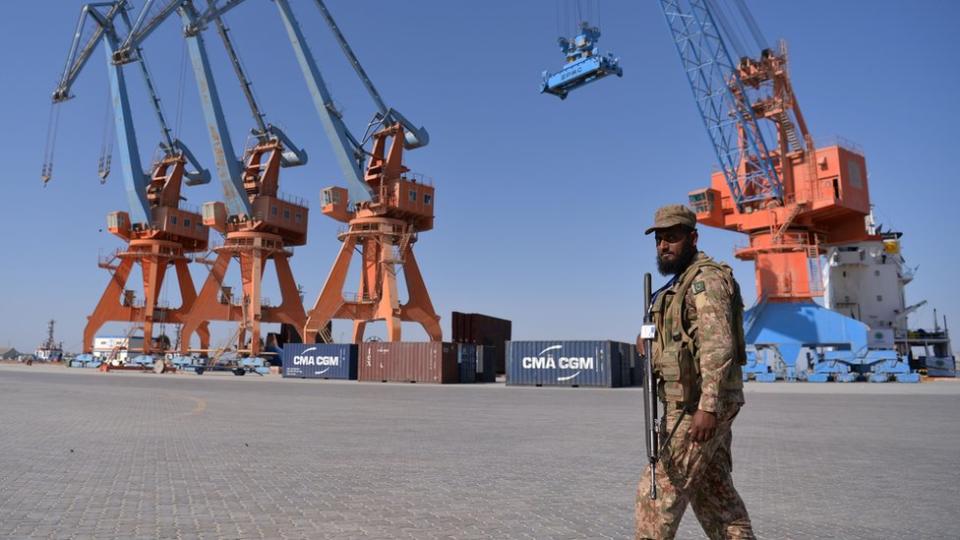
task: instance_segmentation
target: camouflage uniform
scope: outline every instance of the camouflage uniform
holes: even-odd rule
[[[636,503],[636,538],[670,539],[674,537],[688,503],[692,505],[698,520],[710,539],[754,538],[748,513],[732,482],[731,426],[743,402],[741,365],[745,359],[742,319],[743,308],[739,288],[728,267],[714,262],[703,254],[698,254],[690,266],[657,295],[652,307],[653,317],[657,328],[653,354],[654,366],[658,381],[658,394],[665,407],[660,433],[668,434],[676,428],[657,465],[657,500],[649,499],[650,469],[646,467],[639,485]],[[692,442],[687,435],[697,408],[717,414],[716,436],[704,443]],[[683,291],[682,303],[676,296]]]

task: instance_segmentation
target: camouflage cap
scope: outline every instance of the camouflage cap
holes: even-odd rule
[[[671,205],[663,206],[656,211],[654,225],[646,230],[645,233],[647,235],[659,229],[665,229],[677,225],[685,225],[691,229],[695,228],[697,223],[696,216],[690,209],[683,205]]]

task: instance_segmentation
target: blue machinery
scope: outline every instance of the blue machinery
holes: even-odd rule
[[[600,31],[598,27],[592,26],[586,21],[580,21],[579,33],[571,40],[564,37],[558,38],[558,43],[566,58],[566,63],[561,70],[552,74],[544,70],[540,91],[558,96],[561,99],[565,99],[570,91],[605,77],[614,74],[622,78],[623,72],[619,64],[619,59],[611,53],[601,55],[598,46]]]
[[[888,349],[874,349],[869,347],[869,329],[867,325],[811,302],[792,302],[788,303],[760,303],[745,314],[745,337],[748,344],[748,363],[743,369],[744,380],[752,379],[762,382],[772,382],[777,380],[819,382],[853,382],[859,380],[874,382],[920,382],[919,374],[910,372],[908,365],[895,351]]]

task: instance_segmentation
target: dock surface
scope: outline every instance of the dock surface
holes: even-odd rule
[[[0,365],[0,538],[188,538],[569,539],[632,538],[634,492],[644,463],[642,389],[608,389],[364,383],[207,374],[102,373],[61,367]],[[960,382],[944,381],[919,384],[747,384],[747,404],[734,426],[734,478],[761,538],[952,539],[960,538]],[[688,509],[678,538],[705,538]]]

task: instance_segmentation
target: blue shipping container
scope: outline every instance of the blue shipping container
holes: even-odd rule
[[[477,382],[477,359],[478,345],[467,343],[457,343],[457,356],[459,376],[459,381],[461,384],[468,383],[473,383]]]
[[[621,387],[641,385],[642,377],[637,371],[637,367],[639,365],[639,356],[635,344],[627,343],[617,343],[620,350],[621,358]]]
[[[533,385],[619,387],[629,383],[629,372],[625,383],[622,373],[624,365],[629,366],[631,360],[624,357],[630,349],[620,342],[606,341],[508,341],[506,347],[507,385]]]
[[[496,382],[496,367],[498,355],[497,354],[497,347],[489,345],[477,345],[476,376],[476,381],[482,383],[491,383]]]
[[[354,344],[318,344],[286,343],[283,348],[282,359],[282,377],[303,378],[348,379],[356,381],[357,375],[358,346]]]

